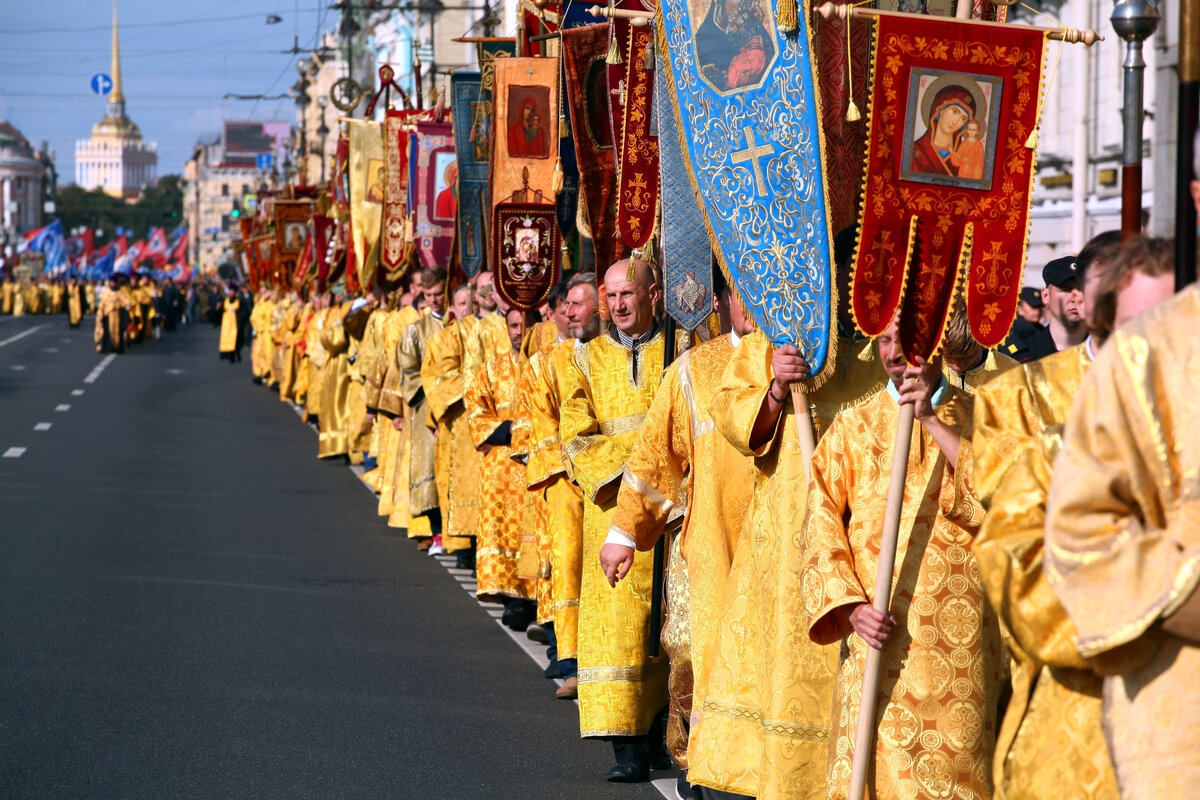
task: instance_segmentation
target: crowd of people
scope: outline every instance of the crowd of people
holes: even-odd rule
[[[1195,547],[1180,534],[1196,530],[1196,456],[1182,425],[1197,421],[1194,395],[1174,391],[1171,351],[1154,349],[1192,335],[1173,318],[1197,319],[1195,288],[1174,299],[1173,245],[1165,240],[1100,234],[1079,253],[1044,265],[1045,289],[1021,292],[1021,321],[1002,347],[987,351],[972,339],[962,306],[951,315],[940,357],[908,364],[895,325],[873,341],[857,334],[845,308],[853,235],[843,231],[835,243],[841,297],[835,365],[819,389],[794,394],[810,367],[796,347],[771,345],[717,274],[714,316],[695,333],[674,333],[660,315],[661,286],[654,265],[637,258],[568,278],[536,314],[506,307],[487,270],[450,289],[441,269],[419,271],[404,289],[362,297],[229,289],[223,307],[221,355],[235,361],[248,338],[254,380],[302,409],[319,430],[317,457],[362,465],[386,525],[405,530],[419,551],[455,554],[458,566],[475,570],[479,599],[503,605],[503,623],[547,644],[555,698],[578,699],[581,736],[610,741],[614,760],[606,780],[635,783],[677,763],[680,798],[846,798],[868,651],[878,650],[883,664],[869,796],[883,798],[1186,797],[1198,767],[1195,727],[1170,707],[1195,708],[1195,688],[1185,688],[1200,626]],[[873,607],[896,423],[905,404],[915,414],[889,611]],[[652,656],[655,546],[664,549],[662,653]],[[1160,416],[1167,401],[1190,405],[1178,420]],[[810,417],[817,444],[806,460],[803,426]]]

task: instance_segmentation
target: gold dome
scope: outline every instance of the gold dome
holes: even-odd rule
[[[92,131],[92,138],[105,137],[113,137],[125,139],[141,139],[142,135],[138,126],[128,119],[117,118],[109,116],[94,125]]]

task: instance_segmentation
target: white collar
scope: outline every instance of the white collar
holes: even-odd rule
[[[739,346],[742,337],[734,331],[732,329],[729,334],[730,338],[729,340],[732,348],[735,349]]]

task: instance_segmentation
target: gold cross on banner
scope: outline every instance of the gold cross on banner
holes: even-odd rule
[[[527,65],[525,72],[526,77],[531,80],[534,76],[535,72],[531,65]]]
[[[746,148],[733,154],[730,161],[735,164],[750,163],[755,180],[756,192],[757,196],[763,196],[768,193],[759,159],[765,156],[773,155],[773,149],[770,144],[756,145],[753,129],[750,125],[743,128],[746,142]]]
[[[635,199],[640,198],[643,191],[647,188],[647,184],[643,174],[639,172],[640,173],[635,173],[634,179],[630,181],[630,187],[633,191]]]
[[[610,94],[615,97],[619,97],[622,106],[626,103],[625,79],[621,79],[616,89],[610,90]]]

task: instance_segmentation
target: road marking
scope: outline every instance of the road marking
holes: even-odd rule
[[[46,431],[51,429],[53,423],[46,422],[37,423],[34,427],[34,431]]]
[[[55,407],[55,412],[62,412],[69,411],[71,406],[68,404],[60,404]]]
[[[89,384],[95,383],[99,376],[112,361],[116,358],[116,354],[114,353],[106,356],[92,371],[82,382]]]
[[[2,455],[3,458],[20,458],[26,451],[26,447],[10,447]]]
[[[180,369],[167,369],[165,373],[175,375],[183,374],[185,372]]]
[[[45,348],[42,348],[42,352],[49,353],[56,353],[60,352],[59,348],[53,347],[49,347]]]
[[[47,326],[44,324],[40,324],[20,333],[0,341],[0,347],[4,347],[32,334],[42,328]]]
[[[27,368],[26,367],[25,365],[14,365],[10,368],[15,371],[23,371]]]
[[[72,391],[72,396],[80,396],[84,395],[85,391],[81,389],[77,389]]]
[[[65,338],[60,341],[65,344],[69,344],[73,343],[73,339],[67,338]]]

